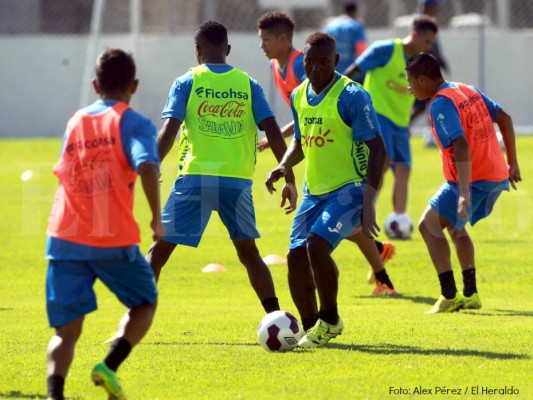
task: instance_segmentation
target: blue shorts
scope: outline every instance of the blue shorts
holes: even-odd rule
[[[363,200],[363,190],[364,184],[350,183],[338,189],[326,194],[314,196],[304,187],[304,196],[293,222],[290,237],[290,249],[294,249],[302,246],[306,246],[306,240],[310,233],[315,234],[323,238],[335,249],[341,241],[343,239],[351,235],[356,227],[361,224],[361,216]]]
[[[468,221],[472,226],[480,220],[488,216],[492,211],[495,203],[503,190],[508,190],[508,180],[500,182],[489,182],[485,181],[478,184],[475,181],[471,186],[471,205],[467,211],[469,216],[468,220],[463,219],[457,212],[458,196],[459,192],[457,183],[446,181],[430,200],[429,204],[433,210],[446,219],[453,227],[459,231],[463,229]]]
[[[202,180],[203,185],[193,185],[186,183],[193,180],[191,178],[178,178],[162,212],[162,221],[166,230],[164,240],[172,243],[197,247],[210,218],[212,211],[217,211],[232,240],[244,240],[255,239],[261,237],[257,229],[253,202],[251,181],[234,178],[221,178],[220,181],[206,178]],[[225,186],[226,182],[250,182],[245,185]],[[221,185],[215,184],[219,181]]]
[[[96,278],[100,279],[115,295],[128,308],[136,307],[146,303],[152,304],[156,301],[158,294],[155,279],[151,268],[141,253],[138,250],[132,259],[114,260],[49,260],[47,272],[46,285],[47,312],[50,326],[57,327],[67,324],[97,309],[96,295],[93,288]]]
[[[411,153],[409,133],[407,127],[400,127],[387,118],[377,113],[378,120],[382,130],[382,133],[385,144],[387,155],[392,161],[391,167],[394,168],[394,164],[403,164],[410,168],[411,166]]]

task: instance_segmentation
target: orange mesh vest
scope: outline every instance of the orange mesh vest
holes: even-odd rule
[[[293,66],[294,61],[302,52],[299,50],[293,50],[289,58],[287,65],[286,77],[284,79],[281,73],[279,63],[277,59],[272,59],[272,70],[274,82],[276,87],[281,95],[290,108],[290,96],[292,92],[300,83],[294,73]]]
[[[491,117],[481,95],[472,87],[459,83],[455,83],[456,88],[444,88],[437,92],[431,101],[440,95],[449,99],[456,105],[465,135],[470,147],[471,165],[471,181],[485,180],[497,182],[509,178],[508,168],[498,141]],[[440,148],[444,175],[447,181],[458,182],[458,176],[453,146],[443,148],[438,139],[434,126],[434,121],[431,121],[433,134]]]
[[[48,235],[76,243],[96,247],[120,247],[133,245],[140,242],[140,233],[133,214],[134,188],[137,175],[130,166],[124,154],[120,132],[120,124],[123,113],[128,109],[128,105],[119,102],[102,113],[91,115],[80,110],[70,120],[67,126],[67,136],[60,159],[53,169],[54,174],[60,179],[60,185],[57,191],[48,224]]]

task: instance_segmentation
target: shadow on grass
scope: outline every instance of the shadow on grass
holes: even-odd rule
[[[506,316],[510,316],[515,317],[513,316],[533,317],[533,312],[529,311],[506,310],[496,309],[493,313],[487,312],[471,311],[467,311],[463,310],[460,312],[465,313],[467,313],[472,315],[481,316],[497,317]]]
[[[359,296],[355,296],[353,297],[364,299],[393,299],[408,300],[417,303],[432,305],[436,302],[437,299],[433,297],[414,296],[410,296],[404,295],[402,293],[390,296],[375,296],[371,295]]]
[[[10,391],[12,392],[2,393],[0,391],[0,398],[11,399],[34,399],[36,400],[47,399],[47,396],[45,396],[37,394],[24,394],[19,391]]]
[[[0,307],[0,311],[11,311],[15,309],[13,308],[4,308]]]
[[[326,347],[334,349],[339,349],[364,352],[364,353],[381,354],[412,354],[432,356],[438,355],[453,356],[465,356],[484,357],[490,359],[530,359],[531,357],[523,354],[503,353],[487,351],[481,351],[469,349],[424,349],[419,347],[390,344],[364,345],[358,345],[356,344],[350,345],[339,343],[329,343]]]
[[[0,399],[24,399],[41,400],[43,399],[45,400],[49,397],[43,395],[37,394],[25,394],[19,391],[10,391],[12,392],[2,393],[0,391]],[[69,399],[74,400],[78,400],[81,398],[79,397],[68,397]]]

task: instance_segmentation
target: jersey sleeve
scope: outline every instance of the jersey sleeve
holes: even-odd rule
[[[365,90],[355,83],[350,83],[341,93],[339,97],[338,108],[339,114],[346,125],[352,127],[352,135],[353,141],[367,141],[375,138],[381,135],[381,129],[369,94]]]
[[[150,120],[130,108],[123,114],[121,122],[121,136],[124,153],[131,167],[136,171],[139,165],[146,162],[154,164],[159,167],[160,162],[157,143],[157,131],[155,126]]]
[[[379,41],[375,42],[369,47],[357,58],[355,62],[360,70],[364,73],[376,68],[381,67],[387,64],[391,58],[393,53],[394,47],[394,43],[391,41]]]
[[[305,72],[304,65],[304,56],[303,54],[299,54],[295,59],[293,63],[293,71],[296,78],[298,79],[299,83],[303,82],[307,77]]]
[[[193,79],[193,74],[191,70],[189,72],[176,79],[173,83],[169,92],[166,103],[161,116],[162,119],[170,118],[174,118],[182,122],[185,119],[187,103],[192,89]]]
[[[250,78],[251,91],[252,97],[252,110],[256,124],[259,125],[264,120],[273,116],[274,114],[269,105],[263,90],[262,86],[254,79]]]
[[[296,139],[301,141],[301,132],[299,126],[299,122],[298,115],[295,109],[294,104],[294,100],[296,89],[291,93],[290,99],[291,107],[291,111],[293,116],[294,126],[294,136]]]
[[[429,111],[432,119],[433,126],[437,134],[439,141],[444,149],[451,146],[453,141],[459,137],[464,135],[465,133],[461,123],[459,113],[452,100],[442,96],[437,96],[437,98],[431,103]]]

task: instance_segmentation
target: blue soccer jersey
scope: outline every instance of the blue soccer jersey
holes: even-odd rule
[[[352,127],[352,133],[353,141],[367,141],[375,138],[381,135],[381,130],[375,112],[372,112],[373,108],[370,96],[361,86],[351,82],[341,93],[337,104],[339,115],[345,124]],[[336,73],[335,79],[328,89],[317,96],[313,91],[310,84],[308,85],[307,96],[307,101],[311,106],[315,106],[319,104],[333,86],[342,76],[340,73]],[[294,107],[293,102],[295,91],[291,95],[291,105],[294,121],[294,134],[296,139],[301,140],[301,134],[298,121],[298,115]],[[365,107],[369,107],[367,112],[361,112]]]
[[[394,42],[391,40],[381,40],[375,42],[362,54],[357,58],[355,62],[360,70],[364,73],[376,68],[385,66],[390,60],[393,54],[394,48]]]

